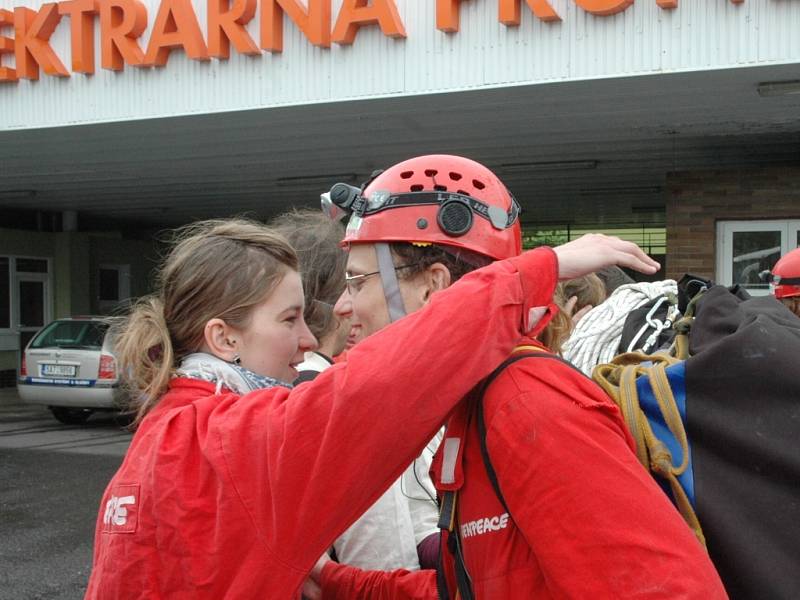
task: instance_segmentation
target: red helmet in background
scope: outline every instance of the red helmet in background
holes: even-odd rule
[[[353,191],[347,208],[353,212],[343,243],[418,242],[466,249],[497,261],[521,254],[521,227],[519,221],[519,206],[500,179],[485,166],[466,158],[448,155],[428,155],[413,158],[397,164],[376,176],[358,197]],[[343,206],[337,199],[337,186],[359,191],[353,187],[337,184],[331,191],[330,197],[336,205]]]
[[[771,282],[773,286],[773,292],[776,298],[782,298],[800,296],[800,247],[789,252],[778,260],[771,272]]]

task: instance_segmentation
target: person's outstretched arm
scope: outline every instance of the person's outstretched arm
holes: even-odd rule
[[[540,248],[470,273],[448,289],[435,293],[426,307],[369,337],[348,353],[348,362],[328,369],[314,381],[289,391],[271,389],[216,404],[213,410],[225,418],[214,419],[209,443],[223,455],[222,476],[230,478],[264,547],[267,561],[274,561],[297,575],[297,587],[323,551],[392,483],[444,421],[449,411],[469,390],[508,355],[527,328],[530,309],[551,303],[559,267],[568,278],[625,259],[643,264],[646,271],[655,268],[637,246],[613,238],[597,237],[580,239],[556,250]]]
[[[234,487],[251,513],[251,518],[272,559],[297,570],[300,582],[319,555],[387,489],[440,427],[449,411],[472,387],[506,357],[522,335],[530,308],[550,303],[558,275],[555,252],[544,247],[470,273],[454,285],[433,295],[428,305],[367,338],[350,351],[346,363],[331,367],[314,380],[289,391],[273,389],[255,392],[227,403],[216,404],[219,444]]]

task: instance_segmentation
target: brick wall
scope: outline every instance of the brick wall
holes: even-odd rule
[[[667,177],[666,221],[667,225],[667,278],[678,278],[687,273],[714,279],[716,264],[716,222],[725,220],[800,219],[800,165],[750,169],[682,172],[670,173]]]

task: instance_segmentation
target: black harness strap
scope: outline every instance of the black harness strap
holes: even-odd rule
[[[445,491],[442,496],[438,526],[442,529],[448,531],[447,542],[448,550],[454,557],[457,592],[456,598],[463,600],[473,600],[471,583],[465,565],[456,523],[456,510],[458,491]],[[449,593],[445,576],[442,550],[444,542],[440,542],[439,549],[439,567],[437,571],[437,589],[440,600],[449,600]]]
[[[503,370],[519,360],[532,357],[553,359],[565,364],[584,377],[586,376],[571,363],[559,356],[543,351],[521,352],[509,357],[475,388],[473,409],[476,413],[478,431],[481,445],[481,453],[485,469],[496,494],[512,521],[513,517],[507,505],[500,489],[496,474],[490,459],[486,442],[486,426],[483,411],[483,398],[487,389]],[[457,492],[445,492],[440,515],[439,527],[449,531],[448,540],[448,549],[454,558],[456,581],[460,598],[464,600],[474,600],[471,582],[464,560],[457,523]],[[440,543],[440,567],[437,576],[437,585],[440,600],[450,600],[443,571],[442,548]]]
[[[496,474],[490,459],[486,442],[486,427],[483,408],[483,398],[488,387],[505,368],[521,359],[530,358],[546,358],[556,360],[565,364],[585,377],[585,375],[571,363],[559,356],[542,351],[520,353],[510,356],[499,366],[481,383],[476,396],[476,403],[475,408],[482,455],[484,465],[495,492],[509,516],[513,518],[500,489]]]

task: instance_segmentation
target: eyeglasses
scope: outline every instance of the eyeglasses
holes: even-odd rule
[[[349,295],[354,296],[363,286],[366,279],[380,273],[380,270],[377,271],[358,275],[345,275],[345,283],[346,289]],[[394,267],[395,271],[408,268],[414,267],[419,265],[419,263],[413,263]]]

